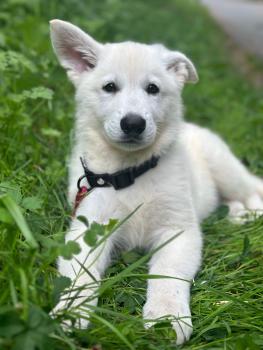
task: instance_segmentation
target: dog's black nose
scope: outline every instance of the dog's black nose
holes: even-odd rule
[[[141,134],[145,129],[146,125],[146,122],[144,118],[139,115],[131,113],[128,113],[126,116],[121,119],[120,126],[124,133],[130,136],[137,136]]]

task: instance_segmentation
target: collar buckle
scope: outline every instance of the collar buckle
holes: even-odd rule
[[[135,180],[133,169],[131,167],[124,170],[116,172],[110,176],[110,182],[115,189],[122,189],[129,186],[133,184]]]

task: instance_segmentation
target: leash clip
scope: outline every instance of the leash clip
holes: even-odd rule
[[[87,176],[85,174],[83,175],[78,179],[77,184],[78,191],[81,191],[82,187],[81,185],[81,181]]]

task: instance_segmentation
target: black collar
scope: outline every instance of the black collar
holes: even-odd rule
[[[84,160],[80,158],[84,171],[84,175],[80,177],[77,184],[80,191],[81,188],[81,183],[82,179],[86,177],[90,187],[90,189],[98,187],[108,187],[113,186],[117,190],[125,188],[133,184],[136,178],[153,168],[158,164],[159,157],[152,156],[152,158],[146,161],[140,165],[136,167],[130,167],[112,174],[105,173],[101,174],[96,174],[89,170]]]

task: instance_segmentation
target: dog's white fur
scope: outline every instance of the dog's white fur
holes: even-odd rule
[[[84,215],[91,222],[107,223],[110,218],[123,219],[142,203],[140,209],[101,247],[88,256],[89,248],[83,241],[82,233],[87,229],[79,220],[73,219],[70,230],[66,236],[66,240],[76,240],[83,250],[70,261],[59,258],[59,272],[73,280],[80,268],[79,263],[84,263],[94,277],[99,280],[110,262],[110,256],[113,248],[129,249],[140,246],[152,250],[179,232],[183,232],[151,257],[148,273],[176,277],[172,278],[150,279],[148,283],[147,300],[142,313],[146,321],[168,315],[176,316],[172,323],[177,335],[177,343],[181,344],[190,337],[192,330],[189,302],[190,282],[194,277],[201,264],[202,236],[199,224],[206,217],[223,201],[229,204],[231,217],[239,217],[247,210],[263,210],[263,182],[249,172],[234,156],[228,147],[218,136],[206,129],[184,122],[182,118],[183,111],[181,93],[184,83],[197,81],[197,73],[191,61],[181,53],[170,51],[161,45],[147,45],[131,42],[102,45],[78,28],[69,23],[54,19],[51,23],[52,44],[59,60],[76,88],[76,102],[77,106],[75,143],[70,162],[69,199],[73,204],[77,189],[77,180],[83,173],[79,158],[84,157],[90,169],[97,173],[113,172],[142,163],[153,155],[160,156],[159,165],[136,179],[134,185],[117,191],[112,188],[97,188],[82,201],[76,215]],[[119,143],[123,135],[120,125],[121,118],[131,112],[141,115],[147,122],[141,141],[135,144]],[[72,305],[77,306],[94,293],[94,288],[86,287]],[[84,271],[75,282],[75,286],[88,286],[92,281],[91,276]],[[144,89],[148,83],[155,83],[161,89],[158,95],[148,95]],[[109,82],[115,82],[120,90],[112,94],[103,91],[102,87]],[[88,322],[83,307],[80,311],[79,327],[86,327]],[[67,308],[67,301],[60,301],[55,310]],[[96,299],[89,303],[96,305]]]

